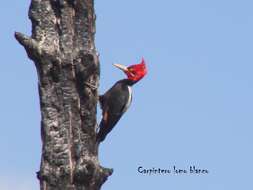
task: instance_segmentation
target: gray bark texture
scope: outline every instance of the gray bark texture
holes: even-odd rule
[[[19,43],[24,46],[28,56],[35,64],[38,74],[41,117],[42,154],[40,170],[38,174],[41,190],[99,190],[103,184],[112,173],[112,169],[103,168],[99,163],[98,158],[98,146],[96,143],[96,133],[97,123],[96,118],[98,93],[97,88],[99,84],[99,58],[94,44],[95,24],[94,0],[31,0],[29,12],[29,17],[32,22],[32,37],[16,32],[15,36]]]

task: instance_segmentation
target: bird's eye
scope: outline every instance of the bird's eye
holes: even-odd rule
[[[135,70],[131,70],[131,74],[136,75],[136,71]]]
[[[133,76],[137,73],[136,72],[133,68],[129,68],[128,70],[130,75]]]

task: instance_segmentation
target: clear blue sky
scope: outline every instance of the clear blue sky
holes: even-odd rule
[[[97,48],[100,53],[101,67],[101,81],[100,92],[102,93],[116,81],[125,76],[121,72],[112,67],[112,63],[132,64],[139,62],[142,56],[146,59],[149,71],[148,76],[134,87],[133,101],[131,107],[102,145],[100,151],[100,158],[102,165],[114,168],[114,173],[104,185],[103,190],[131,189],[162,190],[167,189],[186,190],[236,190],[240,189],[253,190],[252,176],[253,166],[252,139],[253,113],[253,14],[252,10],[253,2],[249,0],[214,0],[210,1],[196,0],[180,0],[176,1],[164,0],[149,1],[143,0],[114,1],[110,0],[102,1],[96,0],[97,25],[96,42]],[[20,31],[30,35],[31,26],[27,16],[29,1],[3,1],[0,8],[1,33],[0,40],[1,63],[0,74],[1,97],[0,102],[0,124],[1,128],[0,139],[1,158],[0,167],[0,190],[35,190],[40,188],[34,172],[39,171],[41,149],[40,134],[40,115],[38,98],[36,70],[27,57],[24,50],[13,38],[14,31]],[[137,169],[140,165],[146,168],[158,167],[168,169],[174,165],[180,168],[187,168],[191,165],[210,170],[208,175],[145,175],[138,173]]]

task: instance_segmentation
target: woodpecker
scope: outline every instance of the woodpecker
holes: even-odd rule
[[[104,95],[100,96],[99,95],[99,100],[102,111],[102,119],[99,125],[99,131],[97,135],[97,140],[98,142],[102,142],[105,138],[107,135],[113,128],[117,123],[121,117],[127,110],[131,103],[132,99],[132,89],[131,87],[139,81],[147,74],[147,70],[145,62],[145,61],[142,57],[141,63],[133,65],[127,67],[119,64],[114,64],[114,66],[121,70],[126,74],[127,78],[125,79],[120,80],[113,85]]]

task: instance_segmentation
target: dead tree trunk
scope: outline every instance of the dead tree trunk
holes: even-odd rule
[[[96,130],[97,124],[96,120],[97,90],[99,79],[99,61],[94,42],[95,25],[94,0],[32,0],[29,11],[29,17],[32,22],[32,36],[30,37],[20,33],[15,33],[15,37],[25,49],[30,59],[34,61],[38,73],[41,114],[42,158],[40,170],[38,174],[41,190],[98,190],[106,180],[108,176],[112,174],[112,170],[101,167],[98,160],[98,154],[96,142]]]

